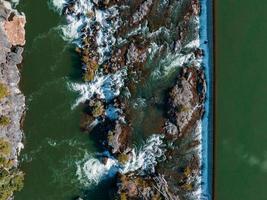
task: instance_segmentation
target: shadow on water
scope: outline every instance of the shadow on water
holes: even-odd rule
[[[83,73],[82,69],[81,65],[82,66],[81,60],[79,54],[75,51],[75,47],[72,45],[68,50],[69,54],[71,57],[71,64],[70,62],[71,67],[71,71],[69,75],[69,78],[71,82],[81,82],[81,78]]]
[[[84,190],[82,191],[83,197],[84,200],[92,200],[92,196],[96,198],[94,199],[105,200],[113,199],[115,191],[116,191],[116,182],[115,178],[110,178],[112,179],[102,181],[102,182],[98,184],[96,188],[91,190]]]

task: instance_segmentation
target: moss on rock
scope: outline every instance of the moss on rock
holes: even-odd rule
[[[3,127],[8,126],[11,122],[10,118],[6,116],[1,116],[0,119],[0,128],[2,126]]]
[[[1,100],[7,96],[9,95],[9,91],[7,85],[3,83],[0,83],[0,100]]]
[[[12,196],[15,191],[17,191],[21,190],[23,186],[24,174],[23,172],[17,169],[14,165],[14,161],[10,159],[11,149],[11,145],[6,139],[2,138],[0,138],[0,200],[6,200],[10,198],[10,196]]]

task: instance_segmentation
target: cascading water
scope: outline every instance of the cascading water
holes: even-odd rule
[[[180,67],[192,65],[199,68],[202,66],[202,58],[197,56],[195,50],[200,48],[203,42],[199,36],[200,22],[198,14],[188,21],[192,24],[192,30],[188,31],[188,37],[176,41],[174,35],[178,35],[180,30],[174,28],[177,24],[171,21],[171,25],[159,27],[152,31],[146,18],[154,2],[151,0],[144,1],[136,10],[129,20],[123,21],[120,11],[128,7],[120,7],[115,4],[108,7],[100,8],[96,5],[98,1],[84,0],[76,0],[72,1],[62,0],[50,0],[51,4],[57,12],[62,13],[66,16],[66,25],[60,25],[63,39],[74,44],[80,48],[86,47],[83,40],[87,35],[95,38],[95,50],[97,53],[97,61],[99,65],[104,64],[111,56],[114,47],[121,46],[129,42],[128,50],[125,66],[115,72],[106,74],[101,67],[97,70],[92,81],[84,83],[68,83],[69,89],[78,92],[79,96],[76,101],[72,106],[72,109],[98,95],[100,99],[108,103],[120,95],[121,89],[125,87],[129,73],[133,68],[132,63],[148,61],[150,71],[149,78],[154,84],[165,79]],[[85,155],[84,160],[77,162],[77,173],[78,178],[83,184],[88,185],[96,184],[108,177],[112,177],[118,172],[125,174],[126,173],[136,171],[141,174],[155,173],[155,167],[160,159],[164,159],[164,155],[165,151],[162,139],[160,135],[152,135],[139,150],[131,149],[131,157],[126,164],[121,164],[113,156],[106,153],[94,156],[90,154]],[[138,49],[131,40],[140,35],[150,42],[147,46],[148,51],[138,56]],[[109,104],[104,114],[111,120],[119,120],[122,111]],[[122,27],[123,22],[126,27],[130,23],[135,28],[131,28],[122,36],[118,36],[117,30]],[[199,200],[201,191],[199,186],[197,190],[189,194]],[[141,103],[135,102],[133,107],[144,106],[147,100],[137,97],[143,101]],[[201,135],[201,122],[199,122],[197,130],[198,134],[197,140],[202,140]],[[106,164],[102,163],[97,157],[100,156],[107,156]],[[201,146],[197,147],[197,154],[201,159]],[[181,4],[177,2],[171,7],[174,11],[176,6],[180,8]],[[168,5],[167,0],[158,5],[163,7]],[[96,126],[100,121],[94,120],[90,126]],[[201,177],[198,178],[197,184],[201,183]],[[184,20],[187,20],[187,16],[185,15]],[[183,38],[183,34],[178,37]]]
[[[76,174],[81,183],[87,186],[91,186],[95,184],[98,184],[101,180],[116,176],[117,171],[125,174],[129,172],[139,171],[140,174],[149,173],[155,173],[155,167],[159,159],[164,161],[165,146],[162,140],[164,136],[158,135],[153,135],[147,139],[144,144],[140,149],[135,148],[131,151],[132,157],[124,164],[121,163],[113,157],[107,152],[93,156],[87,153],[85,155],[83,160],[76,162],[77,168]],[[103,157],[104,155],[107,159],[105,164],[96,157]]]
[[[124,84],[124,78],[127,74],[126,70],[121,70],[114,74],[104,76],[100,76],[96,75],[93,81],[88,83],[69,83],[69,88],[74,91],[79,92],[80,95],[76,101],[71,108],[75,108],[75,107],[89,99],[95,94],[99,95],[101,99],[105,99],[105,100],[109,101],[113,99],[120,94],[120,90]]]

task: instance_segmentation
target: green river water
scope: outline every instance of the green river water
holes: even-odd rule
[[[89,200],[100,199],[109,199],[109,193],[105,191],[109,188],[113,181],[103,181],[96,187],[93,186],[89,187],[81,184],[76,174],[77,167],[75,162],[83,160],[85,153],[94,153],[98,151],[96,145],[88,135],[80,131],[79,126],[82,112],[82,108],[78,107],[72,110],[71,107],[78,95],[69,89],[67,83],[81,81],[81,66],[79,62],[79,58],[75,52],[73,46],[69,45],[61,38],[60,33],[59,26],[65,23],[62,16],[61,17],[49,7],[48,1],[42,0],[21,0],[18,9],[26,14],[27,18],[26,33],[26,43],[22,68],[22,73],[21,88],[26,97],[27,105],[27,111],[23,129],[25,133],[25,150],[22,151],[21,160],[21,168],[26,173],[24,189],[14,195],[17,200],[68,200],[73,199],[82,194]],[[132,111],[135,140],[136,142],[144,139],[153,133],[158,133],[161,128],[163,120],[159,116],[164,108],[148,106],[147,108],[142,110]],[[147,80],[146,84],[140,86],[133,98],[142,97],[152,101],[156,94],[163,101],[163,95],[168,87],[173,84],[175,77],[175,72],[167,79],[163,81]],[[152,61],[149,65],[154,66]],[[83,191],[87,189],[90,191]]]
[[[88,136],[80,131],[79,126],[81,111],[79,107],[71,111],[71,106],[77,95],[67,88],[67,81],[80,81],[79,60],[72,47],[68,45],[61,39],[57,27],[62,23],[62,19],[48,7],[47,1],[41,0],[22,0],[18,8],[26,14],[27,18],[26,35],[27,43],[25,48],[22,75],[21,88],[27,99],[27,115],[24,123],[25,141],[25,149],[22,153],[21,160],[21,169],[26,172],[25,186],[21,192],[16,193],[16,200],[69,200],[79,195],[84,187],[79,182],[76,176],[76,167],[75,162],[83,159],[85,152],[95,152],[95,146]],[[265,104],[267,100],[265,70],[265,52],[267,40],[266,36],[267,26],[263,19],[267,15],[264,9],[267,5],[266,1],[262,0],[257,3],[248,0],[238,1],[223,0],[216,3],[216,64],[217,92],[216,143],[215,184],[216,196],[218,200],[266,200],[267,154],[264,150],[267,139],[264,130],[267,129]],[[89,191],[89,199],[107,199],[109,193],[105,192],[105,184],[96,190]]]
[[[18,9],[23,11],[27,17],[26,35],[27,43],[25,49],[22,73],[21,88],[27,99],[27,115],[24,123],[25,141],[25,149],[22,153],[21,160],[22,169],[26,174],[25,185],[22,191],[16,194],[16,200],[52,200],[71,199],[80,193],[82,187],[79,183],[75,174],[76,170],[75,162],[82,159],[86,151],[90,150],[94,151],[94,144],[89,142],[88,135],[81,132],[79,128],[79,123],[82,109],[78,108],[71,110],[71,104],[74,102],[77,95],[67,88],[67,81],[74,81],[80,79],[78,58],[74,52],[73,47],[69,46],[61,39],[57,27],[60,23],[60,19],[56,13],[49,9],[47,1],[41,0],[25,0],[21,1]]]
[[[215,34],[216,38],[217,90],[217,107],[216,158],[215,170],[216,174],[215,180],[216,184],[216,199],[221,200],[267,200],[266,184],[267,176],[267,157],[266,144],[267,138],[266,134],[267,126],[266,120],[267,116],[267,109],[266,104],[267,100],[266,79],[266,63],[267,39],[266,35],[267,29],[266,19],[267,15],[266,9],[267,5],[267,1],[263,0],[254,1],[246,0],[238,1],[225,0],[221,1],[216,1],[216,29]]]

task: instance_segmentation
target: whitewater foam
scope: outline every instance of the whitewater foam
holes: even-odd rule
[[[81,183],[88,186],[97,184],[104,179],[110,178],[115,176],[117,172],[123,173],[124,174],[130,172],[136,171],[141,174],[154,173],[156,164],[161,160],[164,160],[165,147],[162,140],[164,136],[160,135],[153,135],[148,138],[143,146],[139,149],[136,148],[132,150],[131,155],[132,153],[131,159],[124,165],[120,163],[113,157],[107,152],[102,153],[104,154],[97,156],[103,156],[107,157],[107,161],[105,165],[95,156],[86,153],[84,159],[76,163],[77,167],[76,174]]]
[[[58,11],[60,14],[62,11],[62,10],[67,3],[66,0],[50,0],[48,3],[50,8],[54,8],[54,10]]]
[[[110,54],[112,48],[116,42],[116,37],[115,39],[114,34],[118,28],[120,23],[119,13],[117,7],[113,6],[106,9],[100,9],[95,6],[91,0],[78,0],[73,2],[72,11],[66,13],[67,24],[60,26],[62,33],[62,38],[68,42],[72,42],[82,48],[82,42],[83,32],[81,29],[85,27],[87,30],[92,32],[91,27],[96,24],[100,27],[96,30],[97,32],[96,41],[97,47],[97,51],[99,55],[99,65],[109,58]],[[63,9],[67,6],[66,0],[51,0],[50,3],[57,12],[62,13]],[[93,13],[90,17],[89,13]]]
[[[83,160],[76,163],[77,168],[76,173],[77,176],[79,181],[83,184],[88,186],[97,184],[105,178],[111,177],[115,175],[118,171],[119,167],[119,164],[117,160],[111,158],[107,158],[106,164],[104,164],[98,159],[92,156],[93,155],[86,154]]]
[[[92,82],[84,83],[68,83],[68,85],[70,89],[79,93],[79,96],[75,103],[72,105],[72,109],[79,105],[80,103],[84,103],[87,100],[93,97],[94,93],[95,94],[99,95],[101,99],[103,99],[107,101],[109,101],[118,96],[122,87],[124,84],[124,78],[127,74],[126,68],[118,71],[114,74],[110,74],[106,75],[97,74]]]
[[[11,0],[12,4],[15,6],[17,6],[18,5],[20,0]]]
[[[165,146],[163,143],[163,136],[161,135],[153,135],[147,139],[145,143],[139,150],[137,149],[133,149],[132,152],[132,159],[127,162],[124,166],[121,172],[124,173],[131,172],[139,170],[141,174],[154,173],[155,171],[155,167],[159,159],[165,160],[165,155],[164,157],[165,150]]]

